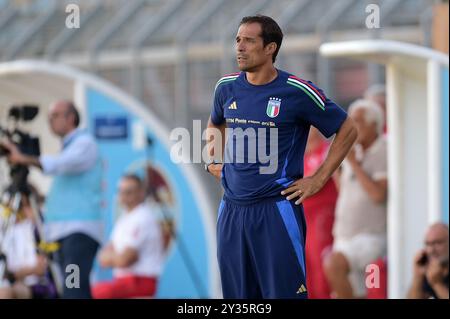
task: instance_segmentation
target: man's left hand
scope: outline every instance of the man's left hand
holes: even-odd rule
[[[323,187],[322,183],[319,183],[317,179],[313,177],[307,177],[295,181],[287,188],[281,192],[281,195],[288,195],[285,199],[289,200],[297,198],[299,199],[294,203],[299,206],[306,198],[310,197],[319,191]]]

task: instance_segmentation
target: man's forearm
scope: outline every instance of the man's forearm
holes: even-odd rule
[[[408,292],[407,297],[409,299],[424,299],[426,296],[423,291],[423,284],[424,280],[425,279],[421,278],[414,277],[413,282]]]
[[[332,143],[328,154],[324,162],[319,168],[313,176],[318,179],[323,186],[332,175],[334,171],[338,168],[350,150],[357,137],[357,132],[352,120],[348,116],[337,133]]]
[[[371,178],[363,169],[358,163],[353,163],[352,166],[353,171],[356,177],[367,193],[372,200],[376,203],[381,203],[385,201],[386,197],[386,183],[378,183]]]
[[[14,278],[17,280],[22,280],[26,277],[30,275],[34,274],[34,268],[32,267],[24,267],[18,270],[19,271],[14,272]]]
[[[117,253],[119,252],[114,251],[112,259],[113,261],[113,267],[116,268],[125,268],[130,266],[134,264],[138,259],[138,254],[136,251],[129,249],[124,249],[126,250],[121,253]]]
[[[438,283],[432,286],[433,289],[436,295],[439,299],[449,299],[449,292],[447,287],[441,282]]]
[[[221,161],[222,159],[223,161],[223,154],[225,142],[225,132],[226,124],[224,123],[220,125],[215,125],[209,118],[208,122],[206,134],[207,138],[207,142],[208,156],[211,158],[217,158],[217,156],[219,156]],[[218,130],[220,135],[220,140],[221,144],[220,145],[221,149],[217,150],[215,146],[216,142],[215,140],[216,134],[214,134],[214,130]]]
[[[38,157],[30,156],[26,155],[22,155],[22,157],[20,163],[21,164],[27,166],[34,166],[39,168],[42,169],[42,166],[40,161]]]

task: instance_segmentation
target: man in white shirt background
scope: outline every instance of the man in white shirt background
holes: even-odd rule
[[[115,298],[152,297],[156,294],[158,278],[161,274],[164,261],[164,252],[162,231],[155,210],[156,206],[150,206],[145,200],[145,189],[143,183],[137,175],[124,175],[119,184],[119,199],[124,212],[117,221],[112,231],[110,242],[100,251],[99,260],[101,266],[107,268],[113,268],[113,280],[108,282],[100,282],[92,287],[92,297],[101,299],[108,298]]]
[[[79,129],[80,117],[75,105],[71,101],[61,100],[51,105],[49,109],[49,122],[52,132],[61,138],[63,146],[61,152],[56,155],[45,155],[38,157],[25,155],[12,143],[2,142],[2,146],[9,150],[8,159],[10,163],[38,167],[46,174],[53,176],[53,182],[45,202],[44,217],[46,236],[46,241],[59,241],[60,247],[56,254],[57,260],[64,275],[69,276],[72,272],[66,272],[67,266],[74,265],[79,268],[79,286],[73,286],[64,285],[62,298],[91,298],[89,277],[97,250],[102,236],[101,191],[102,169],[97,145],[93,137],[83,130]]]
[[[353,298],[366,298],[367,290],[365,278],[366,274],[365,267],[386,255],[387,207],[388,182],[387,177],[387,148],[386,139],[383,133],[384,122],[382,109],[374,101],[360,99],[353,102],[350,106],[348,112],[355,124],[358,131],[358,137],[354,148],[350,151],[342,165],[342,170],[338,179],[339,193],[336,207],[333,234],[334,239],[332,252],[325,257],[324,264],[324,269],[334,297],[346,299]]]

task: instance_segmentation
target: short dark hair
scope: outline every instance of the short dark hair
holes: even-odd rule
[[[261,26],[262,31],[261,35],[263,42],[264,47],[272,42],[276,43],[277,47],[272,57],[272,61],[275,62],[280,48],[282,43],[283,35],[282,31],[280,27],[275,20],[270,17],[262,15],[257,15],[253,16],[249,16],[243,17],[239,25],[240,27],[242,24],[259,23]]]
[[[67,111],[67,115],[72,114],[74,117],[74,123],[75,127],[78,127],[80,123],[80,116],[78,111],[75,105],[72,101],[65,101],[68,108]]]

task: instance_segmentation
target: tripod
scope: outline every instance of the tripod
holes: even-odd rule
[[[18,218],[21,207],[24,203],[24,198],[28,199],[29,207],[32,213],[31,217],[36,228],[37,234],[37,241],[39,244],[38,248],[39,252],[45,254],[50,262],[48,264],[50,279],[56,287],[58,296],[62,296],[62,279],[59,270],[52,257],[55,250],[57,250],[57,243],[48,243],[44,241],[44,235],[43,224],[35,196],[29,189],[29,187],[19,187],[10,186],[3,194],[1,197],[1,206],[3,209],[3,213],[0,234],[2,235],[0,239],[0,285],[5,279],[11,282],[13,277],[8,270],[7,256],[4,252],[4,240],[12,229]]]

